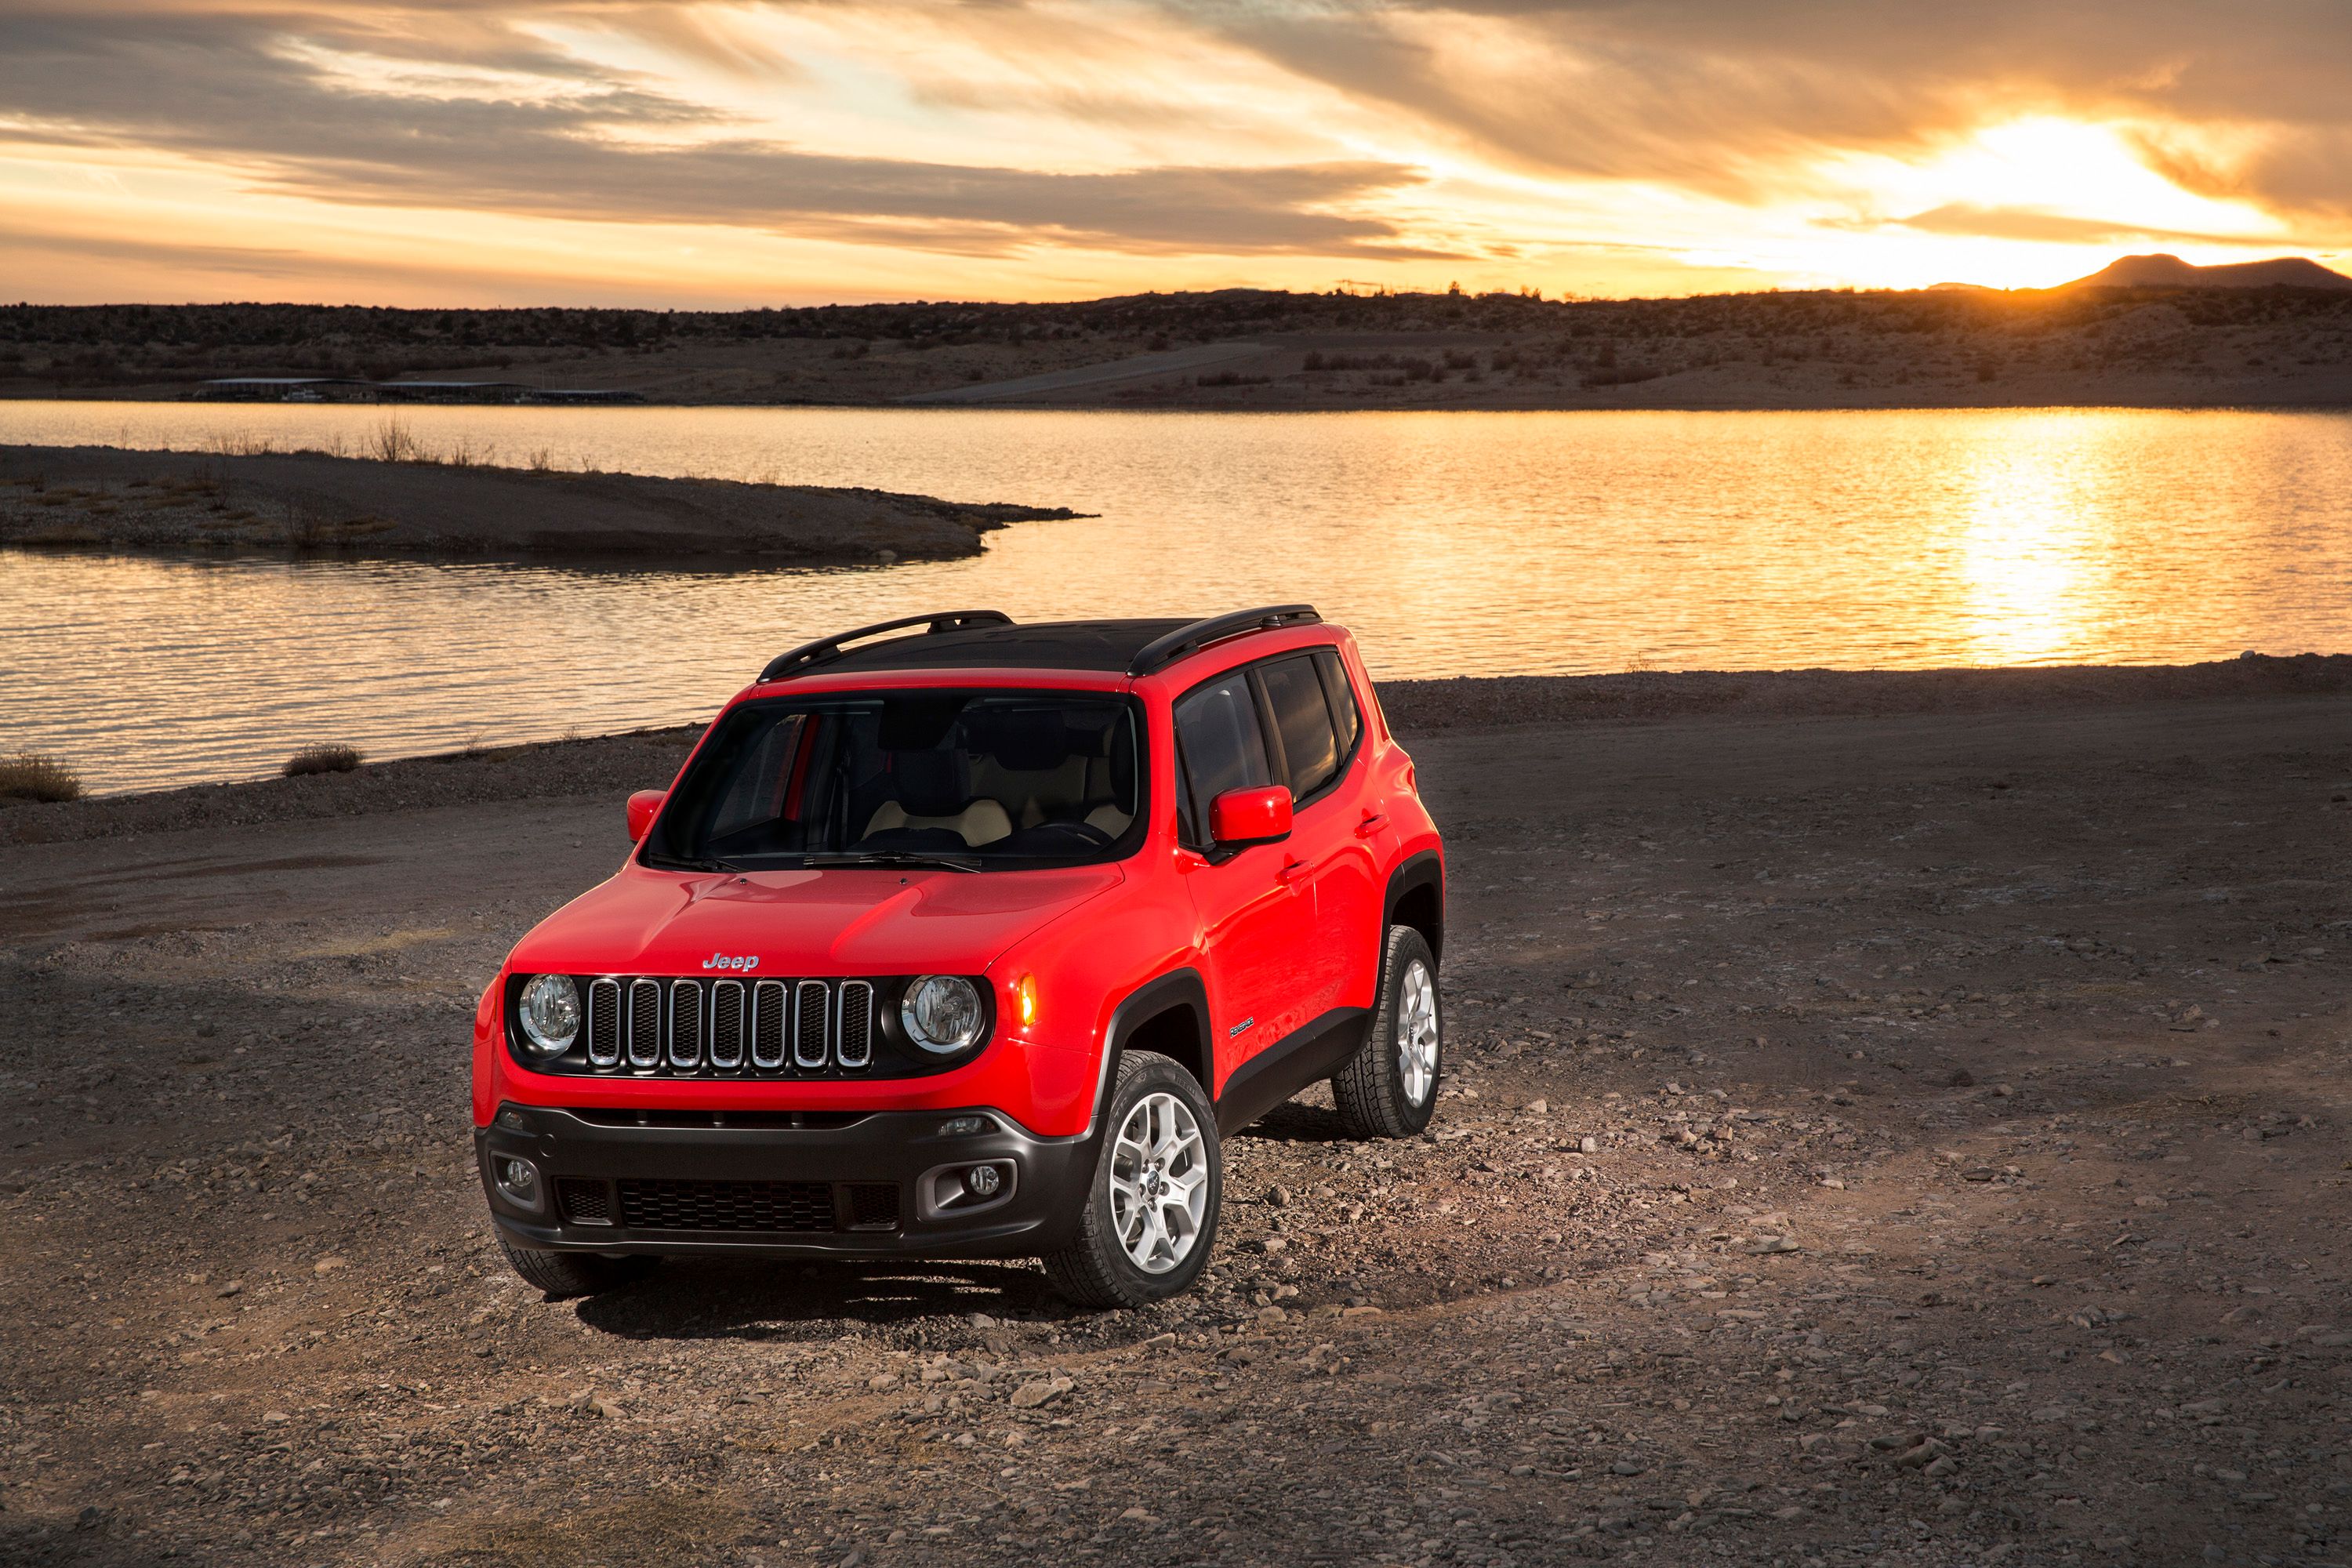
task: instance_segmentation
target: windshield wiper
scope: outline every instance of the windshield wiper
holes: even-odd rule
[[[802,856],[803,864],[808,866],[927,868],[976,873],[982,869],[982,862],[976,858],[900,850],[848,851],[808,853]]]
[[[749,868],[728,860],[712,858],[694,858],[648,857],[648,863],[663,868],[739,874],[746,873]]]

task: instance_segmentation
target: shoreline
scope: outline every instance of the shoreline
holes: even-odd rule
[[[463,452],[440,459],[415,447],[400,426],[388,425],[386,439],[408,442],[407,454],[357,458],[318,451],[220,453],[93,446],[0,445],[0,546],[54,551],[115,551],[189,555],[356,556],[614,563],[658,555],[666,562],[741,566],[870,564],[978,555],[983,534],[1017,521],[1074,520],[1070,509],[954,501],[889,491],[488,466]]]
[[[2223,702],[2352,697],[2352,654],[2297,654],[2176,666],[2093,666],[1877,671],[1645,672],[1605,675],[1473,677],[1381,682],[1378,698],[1391,727],[1405,744],[1455,732],[1549,731],[1587,727],[1654,725],[1692,719],[1748,720],[1763,725],[1825,719],[2000,715],[2178,707],[2189,711]],[[651,726],[581,739],[527,742],[372,761],[346,773],[207,782],[52,804],[0,800],[0,847],[461,805],[624,794],[667,783],[700,732],[696,725]]]
[[[1373,399],[1284,392],[1275,395],[1206,396],[1177,389],[1131,388],[1115,397],[1055,397],[1049,395],[934,398],[743,399],[643,396],[621,407],[626,410],[697,409],[760,409],[868,412],[957,410],[1075,412],[1296,414],[1375,413],[1659,413],[1663,414],[2059,412],[2215,412],[2340,414],[2352,411],[2352,380],[2342,386],[2268,396],[2239,388],[2192,389],[2170,384],[2144,390],[2093,388],[2077,396],[2025,388],[2008,397],[1958,392],[1944,397],[1835,396],[1822,391],[1790,396],[1641,396],[1636,387],[1617,395],[1598,395],[1433,396]],[[226,411],[300,406],[402,410],[421,407],[549,407],[532,405],[299,404],[203,399],[160,388],[123,393],[0,392],[0,403],[53,402],[89,405],[165,405]],[[609,413],[609,408],[584,405],[561,412]]]

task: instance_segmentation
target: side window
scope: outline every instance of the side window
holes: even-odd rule
[[[1343,664],[1336,651],[1321,650],[1315,654],[1316,664],[1322,676],[1337,727],[1339,753],[1343,759],[1351,753],[1361,732],[1361,718]]]
[[[1258,667],[1289,773],[1289,785],[1295,799],[1305,800],[1324,787],[1336,775],[1340,752],[1321,679],[1311,656],[1301,655],[1271,660]]]
[[[1174,707],[1173,714],[1181,765],[1191,804],[1189,821],[1197,840],[1205,840],[1211,800],[1227,790],[1275,783],[1264,736],[1246,673],[1238,671],[1183,697]]]

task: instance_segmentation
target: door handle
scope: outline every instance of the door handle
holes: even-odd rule
[[[1385,814],[1368,813],[1360,822],[1354,831],[1359,837],[1369,837],[1387,826],[1388,819]]]
[[[1286,886],[1292,885],[1306,876],[1311,868],[1310,863],[1303,860],[1292,860],[1286,863],[1276,873],[1276,880]]]

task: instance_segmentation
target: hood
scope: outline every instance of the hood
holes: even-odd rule
[[[632,864],[545,920],[519,943],[509,963],[516,972],[693,975],[721,971],[737,978],[941,973],[978,974],[1022,937],[1118,884],[1123,875],[1115,865],[981,873],[888,868],[834,868],[736,874],[665,872]]]

